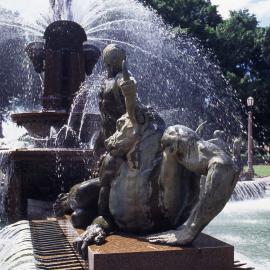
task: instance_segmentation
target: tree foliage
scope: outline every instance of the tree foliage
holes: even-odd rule
[[[259,143],[270,143],[270,27],[259,27],[257,19],[255,15],[250,14],[248,10],[231,11],[228,19],[222,19],[217,10],[217,6],[211,4],[210,0],[146,0],[145,3],[153,7],[163,17],[165,21],[173,26],[178,31],[184,31],[198,38],[205,47],[211,49],[218,60],[226,78],[237,92],[244,105],[248,96],[252,95],[255,99],[255,116],[256,120],[255,137]]]

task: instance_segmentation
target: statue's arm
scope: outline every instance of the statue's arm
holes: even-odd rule
[[[98,216],[92,223],[92,225],[97,225],[101,227],[105,232],[106,233],[110,233],[113,229],[114,231],[114,223],[109,208],[109,200],[111,185],[111,181],[115,178],[118,168],[121,163],[121,162],[120,158],[115,157],[111,156],[113,155],[107,154],[103,161],[102,165],[100,169],[100,184],[101,186],[99,194],[98,205]]]
[[[126,65],[126,61],[123,61],[122,71],[123,77],[118,83],[122,91],[122,93],[125,99],[126,111],[127,112],[129,116],[131,121],[135,124],[136,122],[135,112],[136,106],[136,98],[137,86],[135,80],[132,78],[131,78]]]

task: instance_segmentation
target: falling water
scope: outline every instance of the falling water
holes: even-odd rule
[[[199,48],[194,40],[184,35],[176,37],[154,12],[135,1],[104,1],[90,1],[83,5],[84,12],[74,3],[74,18],[78,18],[86,30],[90,41],[102,49],[109,43],[118,43],[127,50],[129,67],[138,82],[138,94],[145,104],[153,106],[160,111],[169,114],[168,124],[179,122],[195,129],[200,118],[210,118],[211,125],[232,131],[232,126],[239,128],[234,94],[222,77],[219,67],[211,63],[207,55]],[[92,110],[98,106],[92,102],[86,101],[90,104],[85,109]],[[102,66],[97,66],[94,76],[100,73]],[[94,95],[89,95],[87,99],[92,99]],[[83,13],[83,17],[76,16]]]
[[[54,21],[61,20],[73,20],[73,16],[71,8],[72,2],[72,0],[50,0],[50,4],[53,12],[53,19]]]
[[[33,269],[37,269],[35,265],[34,254],[31,237],[30,226],[28,221],[20,221],[20,222],[7,226],[4,229],[0,230],[0,260],[1,270],[23,270],[27,269],[29,270]]]
[[[241,201],[251,199],[257,199],[262,198],[265,196],[267,188],[267,184],[265,181],[261,180],[262,181],[240,181],[238,182],[232,195],[231,198],[232,201]]]

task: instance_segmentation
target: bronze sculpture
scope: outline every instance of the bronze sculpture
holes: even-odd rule
[[[86,183],[78,186],[61,201],[56,204],[56,209],[61,209],[61,203],[68,201],[74,213],[78,212],[78,222],[74,222],[75,225],[87,226],[86,222],[79,224],[82,219],[79,216],[84,207],[84,214],[90,209],[96,209],[96,217],[91,216],[92,221],[85,231],[75,242],[76,249],[85,257],[87,256],[87,245],[92,243],[101,244],[105,241],[106,235],[114,231],[121,231],[145,235],[155,233],[154,235],[144,236],[144,240],[156,243],[175,245],[185,245],[191,243],[201,231],[223,208],[228,201],[238,179],[238,171],[232,160],[225,151],[213,143],[201,140],[196,132],[184,126],[178,125],[170,127],[165,130],[165,123],[152,108],[142,106],[136,99],[136,82],[131,78],[123,60],[122,75],[119,85],[125,100],[126,113],[117,120],[115,133],[104,141],[108,152],[101,167],[99,179],[90,180]],[[207,178],[200,188],[200,179],[203,174]],[[93,200],[98,190],[98,201]],[[86,208],[87,198],[92,201]],[[84,197],[78,195],[86,190]],[[83,206],[80,201],[84,201]]]

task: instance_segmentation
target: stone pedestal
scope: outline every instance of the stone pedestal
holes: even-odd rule
[[[89,247],[89,270],[173,270],[232,270],[234,261],[234,248],[231,246],[207,235],[201,234],[193,244],[192,246],[186,247],[174,247],[158,245],[154,245],[140,240],[138,238],[122,235],[123,236],[113,235],[107,238],[107,244],[100,246],[93,245]]]
[[[70,188],[76,184],[89,179],[90,169],[94,161],[93,151],[91,150],[56,148],[33,148],[31,149],[19,149],[11,151],[10,150],[0,151],[1,155],[6,157],[3,168],[7,185],[4,198],[5,209],[8,221],[12,223],[28,217],[28,199],[50,202],[54,202],[60,193],[69,192]],[[35,216],[35,218],[42,218],[42,212],[40,217]],[[37,213],[37,208],[35,212]]]

